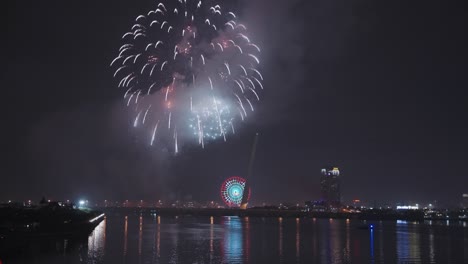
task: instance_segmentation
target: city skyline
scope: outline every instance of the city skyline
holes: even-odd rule
[[[43,196],[73,198],[155,200],[160,198],[189,197],[198,200],[215,200],[222,180],[235,175],[246,177],[251,144],[256,132],[260,133],[251,185],[253,202],[306,201],[320,199],[320,169],[326,164],[335,164],[343,172],[341,196],[345,200],[360,199],[364,201],[438,201],[444,204],[456,204],[468,190],[464,168],[468,146],[466,118],[468,113],[464,55],[467,44],[462,35],[463,8],[419,4],[400,1],[389,3],[349,3],[294,1],[275,3],[260,0],[249,2],[240,0],[240,18],[248,25],[254,39],[262,48],[262,69],[265,91],[261,101],[251,116],[232,137],[207,144],[204,149],[192,144],[181,145],[178,155],[152,147],[134,130],[120,90],[114,86],[113,71],[108,67],[119,47],[121,35],[136,16],[148,9],[149,3],[130,4],[124,1],[65,3],[58,1],[8,3],[7,46],[7,68],[4,72],[4,106],[6,115],[2,136],[7,141],[3,151],[6,155],[0,200],[39,199]],[[268,2],[269,14],[261,13]]]

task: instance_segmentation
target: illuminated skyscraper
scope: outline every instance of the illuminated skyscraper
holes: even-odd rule
[[[322,176],[320,181],[321,189],[321,199],[325,202],[327,206],[337,207],[341,204],[340,181],[340,173],[338,167],[328,167],[322,169],[321,172]]]
[[[462,195],[462,207],[464,208],[468,208],[468,193],[466,193]]]

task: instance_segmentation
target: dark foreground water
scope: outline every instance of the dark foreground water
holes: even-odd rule
[[[206,263],[468,263],[468,228],[466,222],[431,222],[419,223],[399,221],[395,222],[368,221],[366,225],[373,224],[375,229],[362,229],[363,222],[357,220],[274,218],[202,217],[167,217],[131,215],[127,216],[108,216],[87,239],[61,239],[38,241],[12,259],[3,260],[3,264],[16,263]]]

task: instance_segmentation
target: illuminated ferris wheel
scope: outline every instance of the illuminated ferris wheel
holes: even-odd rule
[[[221,197],[226,205],[229,207],[239,207],[241,204],[244,193],[244,192],[246,181],[245,179],[237,176],[233,176],[225,180],[221,186]],[[247,201],[250,197],[250,187],[247,194]]]

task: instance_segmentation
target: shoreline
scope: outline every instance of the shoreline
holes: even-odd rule
[[[456,217],[443,218],[425,217],[423,211],[406,211],[400,212],[396,211],[380,212],[367,212],[355,213],[333,212],[307,212],[296,210],[264,209],[246,209],[206,208],[163,208],[151,207],[145,208],[106,207],[102,208],[95,208],[109,216],[113,215],[132,214],[138,214],[147,215],[154,214],[162,216],[211,216],[215,217],[226,216],[251,217],[273,217],[296,218],[317,218],[340,219],[369,220],[389,220],[394,221],[398,220],[413,221],[423,221],[427,220],[440,221],[467,221],[468,219]]]

